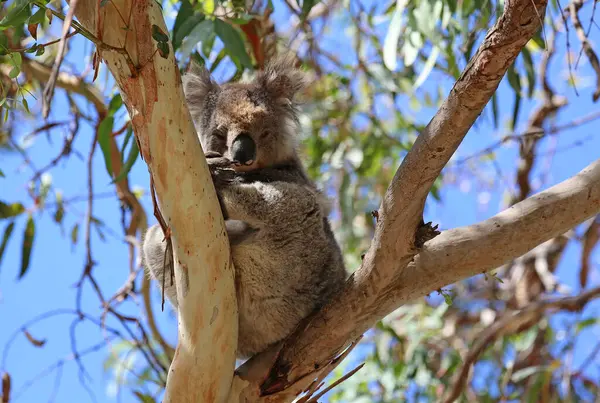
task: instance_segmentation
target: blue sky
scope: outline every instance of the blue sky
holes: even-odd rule
[[[76,247],[70,245],[69,234],[74,223],[83,223],[87,207],[83,201],[70,205],[65,218],[64,233],[52,220],[52,208],[38,216],[33,255],[29,272],[20,282],[16,280],[20,264],[20,243],[25,221],[19,219],[0,268],[0,347],[4,348],[11,337],[25,322],[45,312],[56,310],[73,310],[76,293],[76,283],[86,261],[82,227]],[[67,361],[62,370],[40,378],[23,392],[23,386],[59,359],[68,360],[71,353],[70,334],[75,316],[62,313],[28,328],[34,337],[47,340],[43,348],[35,348],[20,334],[2,354],[0,369],[8,371],[12,376],[14,401],[22,403],[46,401],[63,402],[78,401],[117,402],[111,382],[112,374],[104,372],[103,363],[107,356],[107,349],[101,349],[84,357],[85,369],[89,376],[82,375],[74,360]],[[471,224],[497,213],[501,206],[505,182],[513,186],[517,143],[497,151],[498,168],[504,176],[504,182],[496,182],[488,189],[479,189],[479,183],[467,181],[443,188],[443,203],[429,202],[426,219],[440,224],[442,229]],[[547,153],[556,148],[544,181],[539,181],[539,174],[546,170],[544,158],[540,158],[534,174],[541,190],[570,177],[600,156],[600,136],[597,131],[597,124],[592,123],[567,131],[542,142],[540,153]],[[106,296],[110,296],[126,281],[128,254],[125,242],[122,238],[117,197],[97,198],[94,204],[94,215],[104,220],[108,229],[104,243],[96,233],[92,234],[95,265],[94,272]],[[598,110],[590,101],[592,90],[580,84],[578,98],[567,84],[564,36],[557,42],[558,50],[552,68],[553,84],[557,93],[568,96],[571,103],[561,111],[556,123],[564,123]],[[10,156],[2,155],[5,178],[0,178],[0,200],[28,200],[25,185],[33,173],[18,155]],[[52,171],[52,185],[62,190],[65,198],[80,196],[85,200],[86,188],[85,162],[73,156]],[[508,131],[492,129],[489,119],[483,118],[468,135],[458,152],[458,156],[469,156],[491,144]],[[60,152],[64,130],[58,129],[51,132],[52,146],[42,137],[27,150],[38,169]],[[558,274],[561,280],[576,292],[580,247],[570,243],[561,262]],[[76,72],[83,71],[93,47],[80,37],[70,41],[72,49],[67,60]],[[97,326],[84,322],[75,327],[78,351],[102,342],[104,335]],[[93,162],[94,194],[113,193],[113,188],[107,175],[101,153],[97,150]],[[166,312],[156,314],[159,326],[169,341],[174,344],[177,334],[175,317]],[[499,91],[499,102],[502,120],[509,118],[514,97],[505,79]],[[145,163],[138,159],[130,175],[131,187],[148,188],[148,175]],[[598,328],[592,328],[579,340],[574,361],[575,368],[594,341],[598,339]],[[92,128],[84,123],[74,145],[86,157],[92,141]],[[84,288],[83,310],[96,316],[102,311],[88,283]],[[68,115],[66,99],[60,90],[53,103],[52,120],[61,120]],[[338,40],[321,44],[343,58],[349,45]],[[42,124],[30,118],[17,126],[19,138]],[[497,172],[493,164],[481,164],[476,171],[484,178],[497,178]],[[592,70],[584,56],[576,73],[593,83]],[[426,123],[435,111],[429,107],[413,112],[415,120]],[[590,286],[600,283],[597,269],[600,262],[600,254],[596,252],[593,258],[595,268]],[[521,117],[527,116],[538,100],[524,101]],[[154,223],[150,199],[146,194],[142,201],[149,215],[150,224]],[[342,33],[342,22],[330,26],[330,36]],[[106,69],[102,68],[96,84],[105,87]],[[126,390],[121,397],[121,402],[135,402],[135,398]],[[160,296],[154,289],[155,311],[160,312]],[[579,44],[571,31],[571,46],[577,53]],[[126,312],[136,315],[141,311],[131,303]],[[33,110],[38,111],[42,103],[32,100],[28,103]],[[598,315],[598,303],[583,314]],[[446,78],[434,73],[428,81],[444,80],[451,84]],[[277,13],[275,17],[279,24],[284,24],[285,14]],[[582,21],[588,21],[590,13],[587,9],[581,15]],[[598,41],[598,29],[592,31],[592,40]],[[87,387],[81,386],[80,377],[85,377]],[[115,325],[114,320],[108,319],[107,325]],[[60,28],[55,18],[54,29]],[[384,33],[387,22],[380,27]],[[521,130],[527,119],[522,119]]]

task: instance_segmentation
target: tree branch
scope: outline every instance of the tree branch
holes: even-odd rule
[[[470,369],[474,363],[478,360],[479,356],[499,338],[512,333],[520,332],[532,326],[540,320],[542,316],[546,316],[548,311],[565,310],[572,312],[580,311],[593,299],[600,297],[600,288],[594,288],[594,289],[574,297],[568,297],[536,302],[519,311],[506,314],[503,318],[497,321],[479,337],[473,344],[467,356],[463,359],[463,363],[456,377],[453,385],[444,402],[451,403],[458,399],[467,381]]]
[[[545,13],[546,0],[510,0],[505,3],[504,12],[493,27],[440,108],[403,161],[387,191],[379,211],[379,219],[371,247],[366,254],[362,265],[347,282],[342,292],[311,318],[306,325],[298,329],[284,344],[271,368],[263,368],[270,361],[263,356],[249,361],[240,369],[240,377],[248,382],[240,393],[246,396],[273,394],[272,401],[280,401],[303,391],[329,362],[354,340],[381,318],[407,300],[408,295],[416,296],[425,294],[439,287],[464,277],[451,276],[443,279],[447,281],[437,287],[430,283],[429,273],[405,268],[418,252],[415,242],[415,235],[421,221],[425,202],[432,185],[497,88],[502,78],[521,50],[539,28]],[[416,272],[420,275],[411,282],[398,282],[397,278]],[[280,400],[275,399],[278,391]]]

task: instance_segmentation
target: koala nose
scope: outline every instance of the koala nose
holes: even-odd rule
[[[231,151],[232,159],[234,163],[238,163],[242,165],[251,165],[254,161],[256,157],[256,145],[254,141],[250,135],[246,133],[242,133],[237,136],[233,142],[231,147]]]

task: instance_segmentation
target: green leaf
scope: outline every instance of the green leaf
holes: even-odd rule
[[[64,206],[62,194],[59,190],[55,192],[56,206],[57,208],[55,213],[53,217],[55,222],[62,225],[62,221],[64,217]]]
[[[248,68],[252,68],[252,64],[250,58],[247,53],[244,44],[244,42],[239,32],[230,25],[217,18],[214,22],[214,28],[217,35],[223,42],[230,56],[238,60],[243,65]]]
[[[158,25],[154,24],[152,26],[152,37],[158,42],[165,42],[169,41],[169,37],[168,36]]]
[[[2,240],[0,244],[0,268],[1,266],[2,258],[8,242],[12,234],[15,224],[14,220],[8,224],[5,229],[4,232]]]
[[[170,52],[170,50],[167,42],[158,42],[157,45],[158,50],[161,57],[166,59],[168,56]]]
[[[421,72],[417,78],[413,86],[413,90],[418,89],[425,81],[431,72],[436,62],[440,52],[440,47],[434,46]]]
[[[4,219],[14,217],[19,215],[25,211],[25,207],[21,203],[17,203],[7,204],[1,201],[0,202],[0,219]]]
[[[453,15],[456,12],[457,8],[457,1],[455,0],[447,0],[446,5],[447,3]]]
[[[515,129],[518,119],[519,112],[521,104],[521,84],[520,77],[515,69],[513,64],[508,70],[507,73],[507,78],[510,85],[513,89],[515,93],[515,102],[513,110],[511,126],[511,130]]]
[[[249,23],[254,17],[250,15],[241,15],[241,16],[230,18],[228,20],[238,25],[245,25]]]
[[[43,46],[38,46],[35,56],[40,56],[44,54],[45,52],[45,47]]]
[[[2,170],[1,168],[0,171],[0,177],[5,177],[5,175],[3,171]],[[1,107],[1,102],[0,105]]]
[[[384,63],[387,68],[392,71],[396,69],[397,63],[398,42],[401,32],[403,24],[402,21],[403,14],[406,4],[406,0],[399,0],[396,5],[396,10],[395,10],[389,25],[388,31],[384,40],[383,57]]]
[[[15,65],[20,67],[22,64],[22,57],[20,53],[16,52],[15,52],[11,54],[11,56],[12,60]]]
[[[182,54],[185,57],[191,53],[198,43],[202,43],[203,48],[206,42],[214,41],[214,25],[212,20],[203,20],[194,27],[191,31],[187,37],[185,37],[180,45],[180,50]],[[212,49],[212,42],[210,45],[210,49]]]
[[[9,72],[9,78],[14,79],[20,74],[20,68],[17,66],[13,66],[11,70]]]
[[[203,14],[199,13],[194,14],[194,10],[189,1],[187,0],[183,0],[174,23],[173,30],[173,39],[172,43],[174,50],[179,49],[185,37],[200,23],[205,20],[205,16]]]
[[[104,7],[108,2],[108,0],[101,0],[100,3],[100,7]]]
[[[63,222],[62,221],[64,217],[64,208],[61,204],[57,209],[53,217],[54,221],[59,224]]]
[[[499,121],[498,108],[497,95],[495,92],[492,97],[491,108],[492,106],[492,113],[493,117],[494,129],[498,129],[498,119]]]
[[[39,44],[35,43],[29,48],[28,48],[23,52],[28,53],[33,53],[37,51],[38,49],[38,45]]]
[[[526,73],[528,84],[528,98],[532,98],[535,89],[536,81],[536,77],[535,70],[531,54],[527,47],[522,48],[522,54],[524,62]]]
[[[138,148],[137,141],[133,141],[131,147],[129,151],[128,157],[121,171],[117,176],[111,183],[117,182],[124,178],[130,171],[132,167],[137,159],[139,154],[139,150]]]
[[[173,48],[176,50],[180,48],[184,40],[199,24],[209,21],[211,20],[206,20],[204,14],[194,14],[185,20],[178,29],[173,31]]]
[[[181,4],[179,8],[177,16],[176,16],[172,30],[173,32],[174,38],[180,28],[185,21],[192,15],[194,10],[189,0],[181,0],[180,2]]]
[[[419,48],[413,45],[410,40],[406,40],[402,48],[402,52],[404,57],[404,64],[407,68],[408,67],[412,66],[418,56]]]
[[[532,38],[532,41],[536,43],[540,49],[545,49],[545,42],[542,36],[542,29],[540,28],[534,35]]]
[[[511,377],[511,381],[516,383],[521,381],[527,378],[536,373],[540,372],[545,371],[546,368],[543,366],[533,366],[531,367],[527,367],[523,369],[517,371],[513,373]]]
[[[33,243],[35,235],[35,223],[33,219],[32,215],[29,215],[24,233],[24,236],[22,246],[22,252],[21,269],[18,278],[20,279],[26,274],[30,264],[30,260]]]
[[[133,130],[131,126],[129,126],[126,133],[125,138],[122,145],[120,152],[121,156],[125,155],[124,154],[125,149],[127,146],[133,134]]]
[[[576,326],[576,332],[579,332],[588,327],[593,326],[599,323],[600,323],[600,318],[596,318],[592,317],[593,318],[589,318],[577,323]]]
[[[204,14],[211,15],[214,13],[215,8],[215,4],[214,0],[203,0],[202,5],[203,10]]]
[[[521,91],[521,84],[520,77],[517,71],[515,70],[514,65],[511,65],[508,70],[507,73],[507,78],[510,85],[513,89],[517,93]]]
[[[112,135],[112,131],[114,120],[113,116],[109,116],[104,118],[99,127],[98,132],[98,142],[102,151],[104,157],[105,163],[106,168],[108,173],[111,178],[113,177],[112,170],[112,165],[110,151],[110,138]]]
[[[513,111],[511,125],[511,130],[515,130],[518,121],[518,117],[520,109],[522,99],[519,93],[516,93],[515,97],[515,101]]]
[[[91,221],[94,225],[94,229],[95,228],[98,235],[101,240],[104,241],[107,239],[102,231],[102,228],[105,226],[104,222],[101,221],[93,217],[92,217]]]
[[[120,109],[123,104],[122,98],[120,94],[118,93],[114,95],[109,104],[109,115],[113,115]]]
[[[31,14],[31,4],[27,1],[21,1],[19,2],[14,2],[15,6],[10,10],[0,22],[0,31],[13,27],[17,27],[20,25],[25,23]]]
[[[310,12],[310,11],[318,1],[319,0],[303,0],[302,7],[301,19],[303,20],[307,17]]]
[[[44,8],[40,7],[28,20],[28,24],[38,24],[43,22],[45,18],[46,14],[45,12],[46,10]]]
[[[31,113],[29,109],[28,103],[25,97],[22,98],[22,103],[24,108],[26,111],[26,112],[30,114]]]
[[[73,246],[77,243],[78,237],[79,228],[79,224],[75,224],[72,229],[70,234],[72,245]]]
[[[156,403],[156,402],[152,396],[138,391],[133,391],[134,395],[139,399],[139,402],[144,403]]]

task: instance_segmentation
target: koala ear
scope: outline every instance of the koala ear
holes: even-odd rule
[[[218,92],[220,88],[217,83],[213,81],[208,70],[192,59],[187,73],[183,75],[182,80],[183,87],[186,101],[193,120],[198,129],[202,116],[206,114],[206,111],[212,109],[212,107],[207,100],[209,100],[211,94]]]
[[[182,82],[186,100],[190,106],[197,107],[201,107],[208,94],[219,89],[219,87],[217,83],[213,81],[208,70],[203,66],[202,66],[192,59],[187,73],[183,75]]]
[[[285,105],[292,105],[294,97],[296,93],[306,86],[307,82],[306,75],[300,70],[295,67],[293,59],[289,57],[279,57],[268,63],[263,70],[258,73],[256,78],[256,82],[267,91],[268,94],[279,102]]]

